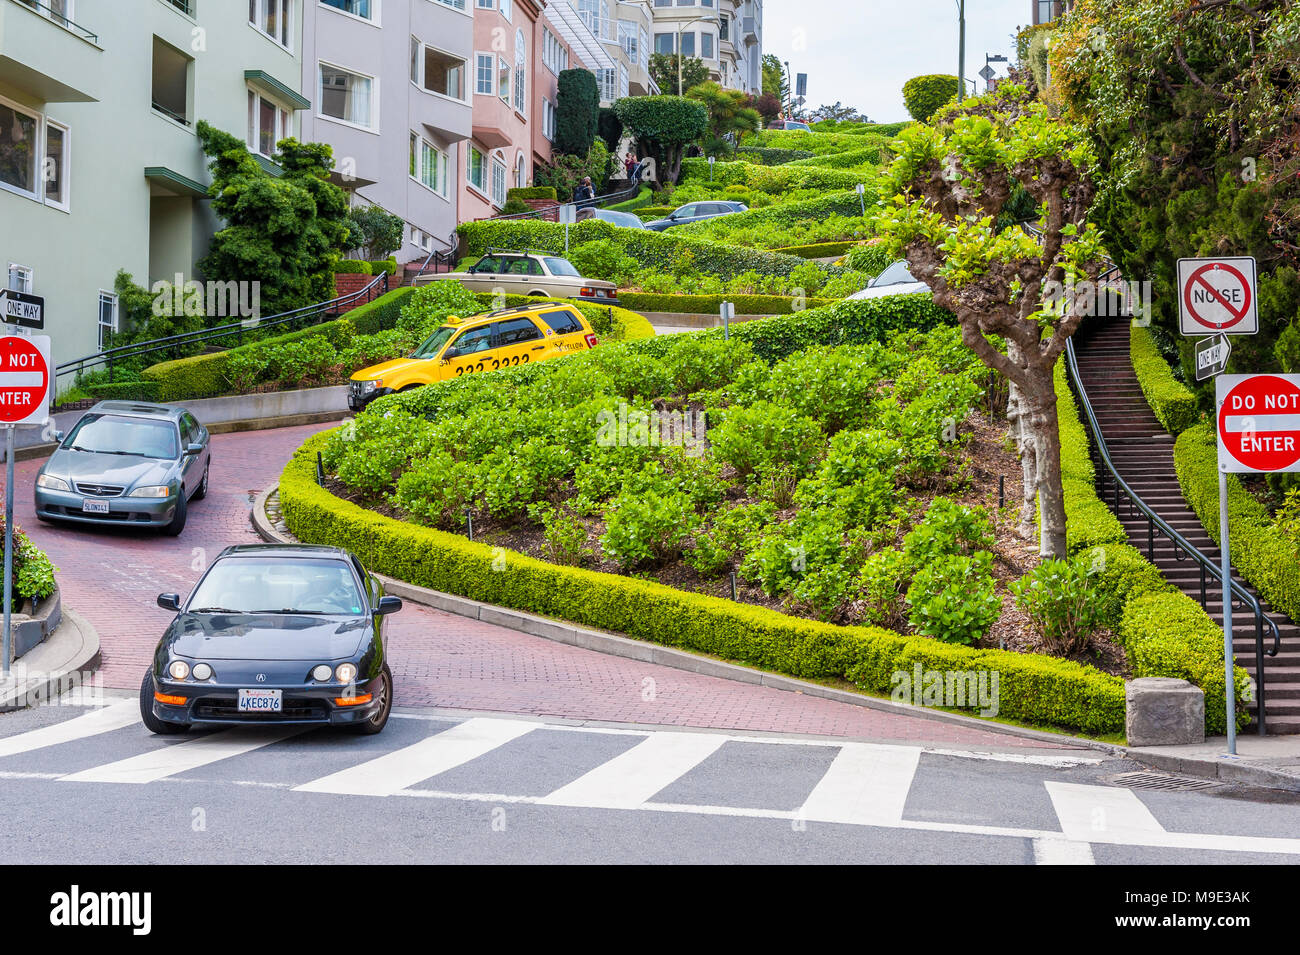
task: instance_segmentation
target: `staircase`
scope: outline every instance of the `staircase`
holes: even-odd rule
[[[1143,395],[1130,360],[1128,319],[1090,322],[1073,337],[1080,381],[1112,460],[1121,478],[1156,514],[1218,566],[1221,553],[1183,497],[1173,463],[1173,437],[1163,430]],[[1159,531],[1127,498],[1118,488],[1104,463],[1097,464],[1098,491],[1120,518],[1131,544],[1152,560],[1171,583],[1200,603],[1221,627],[1223,619],[1220,585],[1215,577],[1204,578],[1199,566]],[[1300,734],[1300,628],[1284,615],[1275,611],[1234,571],[1234,579],[1259,600],[1261,608],[1278,626],[1282,644],[1275,657],[1264,656],[1266,730],[1270,734]],[[1239,600],[1233,604],[1233,643],[1236,659],[1258,683],[1255,618]],[[1271,632],[1265,624],[1265,650],[1272,646]],[[1252,716],[1259,722],[1252,703]]]

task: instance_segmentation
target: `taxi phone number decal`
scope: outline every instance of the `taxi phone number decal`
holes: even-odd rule
[[[515,366],[521,364],[529,363],[530,357],[526,354],[505,359],[491,359],[489,363],[481,362],[456,367],[455,372],[458,377],[466,373],[477,372],[483,372],[487,370],[496,370],[503,367]]]

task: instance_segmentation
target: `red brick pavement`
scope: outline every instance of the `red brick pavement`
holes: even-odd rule
[[[608,721],[945,743],[967,746],[1050,748],[1050,744],[707,677],[573,647],[439,611],[410,605],[390,621],[391,653],[398,703]],[[32,490],[39,460],[16,464],[16,514],[19,523],[56,563],[66,604],[90,620],[101,636],[105,685],[135,689],[170,615],[154,603],[158,592],[189,592],[206,562],[225,546],[258,540],[248,519],[254,494],[273,483],[293,450],[323,425],[213,436],[211,487],[206,500],[192,504],[184,533],[178,538],[127,528],[41,525],[34,517]]]

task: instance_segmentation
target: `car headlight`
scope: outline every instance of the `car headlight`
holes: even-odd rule
[[[188,664],[181,660],[176,660],[171,663],[168,668],[168,672],[172,679],[179,681],[183,681],[189,676],[190,668]]]
[[[323,664],[315,667],[311,672],[312,678],[319,682],[325,682],[329,681],[334,671],[327,665]]]
[[[361,385],[361,394],[368,394],[375,391],[381,384],[380,380],[376,379],[362,382]]]
[[[351,663],[343,663],[338,665],[335,671],[335,676],[338,682],[346,684],[351,683],[355,680],[357,673],[357,667]]]
[[[42,473],[37,476],[36,483],[38,487],[59,491],[71,491],[69,483],[62,479]]]
[[[213,674],[212,668],[207,663],[197,663],[192,670],[192,675],[195,680],[204,681],[209,680]]]
[[[158,485],[154,486],[145,486],[137,487],[126,496],[138,498],[163,498],[168,497],[171,493],[171,487],[164,485]]]

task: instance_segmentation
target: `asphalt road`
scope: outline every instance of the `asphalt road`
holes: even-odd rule
[[[1152,792],[1117,786],[1116,775],[1141,769],[1135,764],[1082,751],[987,752],[809,737],[546,720],[423,708],[397,710],[383,735],[365,738],[327,731],[245,728],[160,739],[143,730],[134,697],[108,693],[97,706],[55,705],[0,716],[0,785],[6,807],[0,822],[0,853],[8,862],[99,863],[883,863],[1138,864],[1292,862],[1300,857],[1300,796],[1224,787],[1204,792]]]

